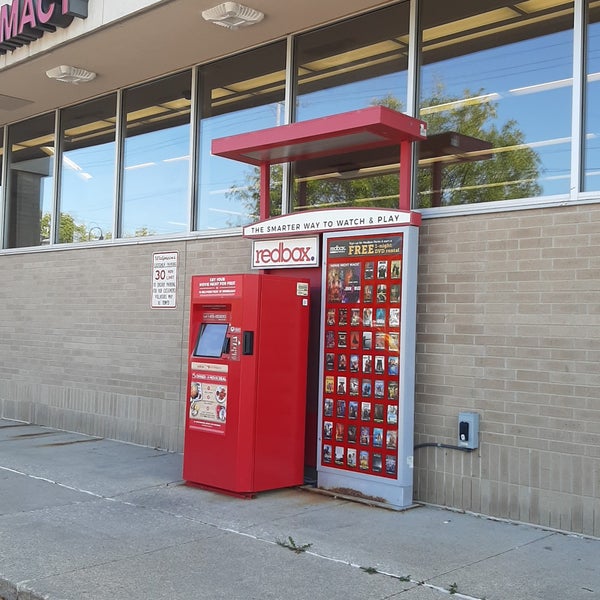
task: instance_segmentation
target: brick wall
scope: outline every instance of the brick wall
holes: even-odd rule
[[[600,536],[600,204],[575,207],[526,211],[426,221],[421,231],[418,300],[417,367],[415,443],[438,442],[456,445],[458,412],[477,411],[481,419],[481,447],[471,454],[439,448],[422,448],[415,451],[415,497],[423,501],[573,531]]]
[[[481,417],[480,449],[470,454],[438,447],[415,450],[415,499],[600,537],[600,204],[573,207],[426,220],[421,230],[419,266],[415,443],[456,443],[458,412],[475,410]],[[191,274],[248,271],[249,242],[238,238],[98,247],[0,256],[0,416],[173,450],[182,450],[189,288]],[[152,253],[179,251],[178,306],[174,311],[150,309]]]
[[[192,274],[246,271],[248,266],[249,244],[238,238],[222,238],[209,241],[190,241],[155,244],[121,245],[0,256],[0,275],[4,283],[0,290],[0,416],[173,450],[182,450],[184,408],[182,404],[186,382],[187,327],[189,311],[189,281]],[[153,252],[179,251],[177,309],[151,309],[152,258]]]

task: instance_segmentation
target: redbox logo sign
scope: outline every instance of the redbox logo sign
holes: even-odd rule
[[[307,237],[305,238],[282,239],[276,240],[258,240],[253,242],[252,259],[252,268],[260,269],[267,268],[281,268],[298,267],[319,266],[319,246],[317,237]]]

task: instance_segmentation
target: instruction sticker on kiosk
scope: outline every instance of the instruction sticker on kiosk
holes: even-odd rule
[[[191,383],[190,396],[189,417],[199,426],[217,431],[224,431],[227,413],[227,386],[225,377],[214,376],[201,374],[195,374]],[[212,381],[212,379],[220,379],[223,381]]]
[[[240,361],[240,353],[241,339],[242,333],[241,328],[232,326],[230,329],[229,352],[229,356],[231,361]]]
[[[192,362],[192,375],[190,387],[189,417],[195,426],[214,431],[224,432],[227,416],[227,394],[228,390],[227,371],[222,365],[199,360]],[[192,356],[199,359],[204,358],[213,359],[220,358],[227,348],[229,324],[225,322],[206,322],[201,325]]]

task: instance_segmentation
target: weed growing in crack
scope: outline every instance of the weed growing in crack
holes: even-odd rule
[[[310,543],[300,545],[296,544],[295,540],[290,536],[288,536],[287,540],[281,540],[277,539],[276,542],[278,545],[286,548],[298,554],[305,552],[313,545]]]
[[[379,572],[376,568],[372,567],[360,567],[361,569],[362,570],[369,574],[374,574]]]

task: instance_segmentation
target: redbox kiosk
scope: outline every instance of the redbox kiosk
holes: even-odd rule
[[[295,278],[258,274],[192,276],[189,342],[188,381],[189,398],[187,404],[182,477],[189,483],[241,495],[251,495],[255,492],[303,484],[304,475],[304,436],[309,308],[309,291],[307,281]]]
[[[397,509],[412,506],[417,257],[420,214],[411,210],[413,143],[421,140],[423,154],[427,136],[427,123],[382,106],[373,106],[365,109],[213,140],[212,153],[260,167],[260,221],[244,227],[244,236],[258,241],[283,238],[293,242],[292,248],[301,244],[291,236],[321,235],[323,267],[310,275],[315,299],[321,297],[320,327],[311,344],[311,366],[310,379],[318,369],[317,414],[313,422],[318,487],[341,493],[351,489],[351,495],[382,501]],[[397,209],[342,205],[310,209],[302,182],[329,177],[352,178],[368,172],[370,167],[399,165],[399,189]],[[298,183],[297,210],[270,217],[270,166],[293,161]],[[454,146],[458,136],[441,138],[427,150],[437,157],[445,145]],[[456,148],[449,147],[447,152],[454,155]]]

